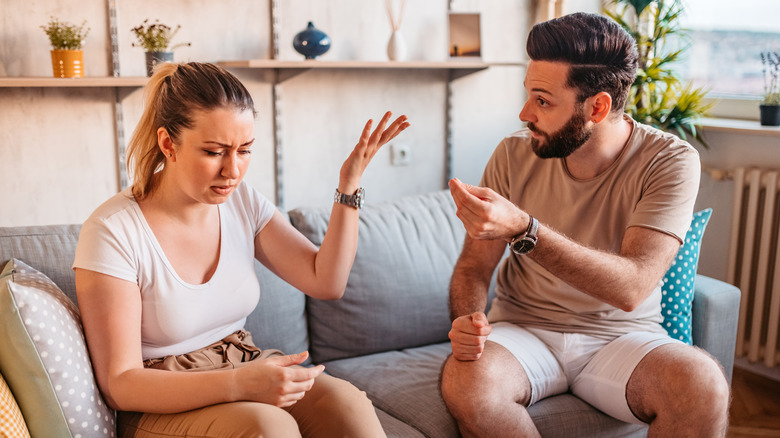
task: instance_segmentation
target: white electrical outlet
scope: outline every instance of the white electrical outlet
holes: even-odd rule
[[[394,166],[404,166],[409,164],[410,160],[410,151],[408,146],[400,144],[395,143],[390,145],[391,164]]]

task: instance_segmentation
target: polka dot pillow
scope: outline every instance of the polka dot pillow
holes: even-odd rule
[[[14,395],[32,436],[47,437],[112,437],[116,435],[115,414],[106,404],[97,388],[84,339],[78,310],[73,302],[46,276],[16,259],[8,261],[0,276],[0,370]]]
[[[701,240],[704,231],[713,209],[705,209],[694,214],[691,226],[687,232],[684,243],[680,248],[676,257],[663,279],[661,308],[663,319],[662,324],[671,337],[692,345],[691,329],[692,313],[692,303],[694,296],[694,282],[697,269]]]

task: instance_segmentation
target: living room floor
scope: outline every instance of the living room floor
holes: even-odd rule
[[[780,437],[780,382],[754,374],[748,371],[735,367],[732,382],[732,401],[730,413],[730,425],[728,433],[728,438]]]

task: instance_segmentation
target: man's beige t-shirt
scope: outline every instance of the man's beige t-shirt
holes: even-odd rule
[[[530,132],[526,129],[505,138],[495,150],[483,174],[481,185],[491,188],[546,225],[585,246],[614,253],[619,253],[623,236],[627,228],[637,226],[646,227],[672,235],[682,242],[689,227],[699,186],[700,164],[698,152],[690,145],[673,135],[636,122],[626,117],[633,124],[632,133],[621,155],[606,171],[594,178],[586,180],[575,179],[568,171],[564,159],[539,159],[532,150]],[[491,322],[504,321],[561,332],[614,336],[636,331],[664,332],[660,310],[661,282],[647,299],[632,312],[626,312],[576,290],[527,257],[511,254],[498,266],[497,295],[488,316]]]

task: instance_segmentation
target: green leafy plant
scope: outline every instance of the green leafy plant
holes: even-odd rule
[[[680,27],[679,21],[684,9],[681,0],[611,0],[616,6],[614,12],[605,9],[605,14],[614,20],[636,39],[639,56],[637,76],[631,88],[627,105],[626,112],[638,121],[668,131],[676,132],[683,140],[691,136],[707,148],[708,145],[702,137],[700,119],[708,112],[712,105],[703,103],[707,90],[700,88],[695,88],[690,84],[683,84],[673,70],[672,66],[680,57],[687,47],[675,50],[666,49],[667,40],[686,43],[687,30]]]
[[[764,79],[764,97],[761,104],[769,106],[780,106],[780,52],[775,52],[767,51],[760,54],[763,67],[762,71]]]
[[[177,45],[170,46],[172,40],[182,26],[178,25],[174,28],[160,23],[156,19],[154,23],[150,23],[148,18],[140,25],[131,29],[137,40],[137,42],[131,45],[144,48],[148,52],[155,52],[172,51],[179,47],[192,45],[188,42],[175,44]]]
[[[86,20],[79,26],[66,22],[61,22],[55,18],[51,17],[47,25],[41,27],[49,38],[53,50],[80,50],[84,40],[89,32],[90,28],[86,27]]]

